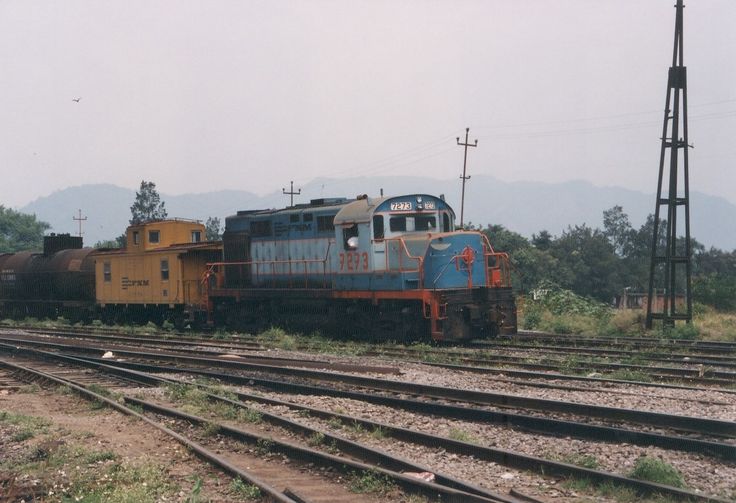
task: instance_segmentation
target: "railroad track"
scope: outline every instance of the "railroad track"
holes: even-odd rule
[[[731,442],[736,436],[736,423],[716,420],[586,404],[531,398],[523,396],[446,388],[337,373],[330,373],[290,367],[280,367],[175,355],[130,352],[123,352],[126,361],[112,361],[85,357],[87,361],[161,373],[174,371],[207,376],[238,384],[255,384],[282,392],[350,398],[434,415],[506,425],[549,435],[573,436],[591,440],[613,441],[700,453],[730,460],[736,460],[736,447]],[[211,371],[212,367],[227,367],[248,373],[239,375]],[[205,368],[184,367],[184,363],[199,365]],[[284,377],[279,380],[273,379],[274,374]],[[556,419],[549,419],[550,413],[555,413]]]
[[[499,341],[543,341],[558,342],[573,344],[585,344],[599,347],[604,346],[614,347],[645,348],[659,347],[666,348],[686,349],[691,352],[705,352],[717,354],[736,354],[736,343],[724,341],[707,341],[646,337],[620,337],[616,336],[606,337],[593,337],[574,334],[559,334],[537,331],[525,331],[521,330],[517,334],[497,337]]]
[[[553,431],[561,428],[580,436],[587,431],[590,439],[603,434],[599,429],[622,423],[645,425],[653,432],[617,431],[615,435],[623,435],[633,443],[664,446],[673,445],[678,441],[694,451],[725,453],[726,458],[736,459],[732,446],[717,445],[710,440],[719,436],[728,437],[736,436],[736,424],[732,422],[602,406],[528,397],[511,394],[494,393],[424,385],[408,382],[365,377],[342,373],[250,362],[228,358],[210,358],[172,353],[158,353],[117,349],[116,354],[128,361],[114,363],[120,366],[159,363],[156,371],[174,370],[184,365],[197,365],[207,368],[227,368],[249,372],[248,378],[258,375],[270,376],[275,375],[291,377],[293,382],[282,381],[280,385],[299,385],[293,379],[331,382],[341,386],[360,387],[368,391],[405,395],[430,401],[434,405],[439,401],[483,406],[490,409],[481,414],[488,421],[512,422],[518,426]],[[80,355],[101,355],[103,348],[55,343],[34,340],[12,339],[13,343],[68,351]],[[666,436],[660,439],[658,431],[685,431],[708,438],[705,440]],[[547,418],[552,411],[558,415],[567,427],[554,423],[549,423]],[[532,412],[532,415],[508,414],[509,409]],[[187,373],[198,369],[186,368]],[[374,394],[373,400],[378,400],[380,396]],[[341,391],[335,388],[332,393]]]
[[[439,472],[428,472],[429,468],[384,453],[334,435],[305,426],[273,414],[268,415],[269,422],[300,433],[303,441],[299,442],[291,438],[280,438],[271,428],[267,431],[254,425],[246,429],[187,413],[172,407],[125,395],[111,399],[108,395],[109,389],[116,388],[121,377],[118,371],[112,377],[104,373],[105,365],[91,373],[89,368],[81,367],[68,372],[59,372],[59,364],[26,360],[19,362],[0,360],[0,364],[10,370],[16,375],[25,374],[28,380],[37,383],[53,383],[67,386],[85,397],[111,406],[120,411],[137,417],[156,427],[191,449],[201,457],[230,473],[257,486],[272,499],[285,502],[302,501],[321,502],[355,500],[361,501],[360,497],[348,491],[343,483],[336,483],[332,474],[337,472],[347,476],[354,472],[370,473],[385,478],[403,490],[450,502],[493,502],[516,503],[537,501],[530,497],[518,494],[500,495]],[[124,380],[144,384],[166,384],[164,380],[138,373],[128,373]],[[324,452],[306,445],[308,440],[316,437],[329,440],[329,449],[338,448],[338,453]],[[70,378],[73,373],[87,377],[93,372],[95,376],[93,392],[89,382],[83,382]],[[433,482],[414,476],[420,473],[431,473]],[[223,455],[214,454],[214,448],[229,451]],[[322,472],[311,468],[316,464],[328,470]],[[288,456],[294,464],[284,465],[284,456]],[[50,356],[36,351],[35,356],[45,358]],[[224,448],[221,438],[227,438],[229,444]],[[110,380],[107,387],[103,388],[105,378]],[[212,431],[216,431],[216,437],[211,439]],[[240,465],[248,466],[247,470],[237,467]]]
[[[608,362],[585,362],[572,365],[566,363],[532,362],[530,357],[503,355],[482,358],[466,356],[474,354],[465,350],[434,350],[406,348],[383,348],[375,351],[370,350],[360,353],[367,356],[404,358],[422,356],[416,363],[439,366],[460,371],[479,372],[497,371],[523,378],[548,379],[569,379],[571,374],[575,380],[594,382],[632,382],[632,378],[607,378],[599,372],[633,371],[633,378],[643,375],[661,382],[647,382],[648,385],[698,390],[693,386],[671,383],[681,382],[722,387],[736,385],[736,373],[732,370],[719,370],[715,367],[704,366],[702,358],[684,362],[689,367],[656,367]],[[218,352],[247,351],[247,359],[278,362],[282,359],[257,353],[266,349],[263,345],[250,341],[230,342],[193,340],[189,338],[181,340],[163,339],[156,337],[128,337],[43,330],[31,332],[49,336],[80,338],[113,344],[123,343],[152,348],[176,348],[177,352],[200,355],[205,351]],[[301,366],[319,366],[320,362],[327,364],[324,360],[307,361],[295,358],[289,360],[293,362],[304,362]],[[724,388],[725,393],[736,393],[734,389]],[[454,363],[441,363],[439,359],[449,360]],[[529,371],[538,371],[535,375]],[[533,382],[526,386],[535,386]]]
[[[416,362],[441,365],[463,371],[461,364],[469,371],[506,370],[510,365],[515,368],[568,375],[572,374],[583,380],[585,374],[607,372],[628,372],[635,378],[641,374],[665,384],[674,382],[726,387],[736,384],[736,358],[711,355],[701,357],[690,356],[686,353],[677,353],[668,358],[654,355],[650,356],[631,351],[610,351],[599,348],[581,348],[569,347],[563,348],[514,345],[529,354],[521,356],[497,354],[487,355],[488,350],[506,351],[509,345],[489,342],[475,345],[479,350],[456,349],[398,348],[379,346],[377,350],[365,350],[360,353],[365,356],[407,358],[421,358]],[[148,337],[114,336],[65,331],[33,330],[31,332],[43,335],[70,336],[113,343],[122,343],[152,347],[175,347],[178,352],[200,353],[204,350],[221,351],[249,351],[249,358],[269,360],[274,357],[258,356],[252,352],[268,349],[261,343],[254,340],[232,342],[195,339],[188,338],[177,340]],[[642,361],[648,361],[671,364],[668,366],[654,366],[629,363],[609,362],[608,357],[617,355]],[[571,354],[576,357],[571,361],[550,358],[550,355],[566,356]],[[600,380],[606,380],[605,374],[595,376]],[[294,349],[307,350],[308,346],[298,346]],[[623,379],[610,379],[617,382]],[[588,361],[580,360],[587,357]]]
[[[718,498],[688,491],[631,479],[612,474],[489,448],[371,421],[281,401],[270,400],[253,394],[237,393],[237,399],[223,396],[209,395],[211,399],[223,402],[231,406],[249,408],[240,400],[244,400],[305,410],[316,416],[338,418],[374,428],[382,428],[396,438],[427,445],[441,445],[449,450],[470,452],[479,459],[505,463],[510,466],[566,476],[581,476],[603,483],[615,482],[626,485],[644,493],[657,493],[666,495],[671,499],[685,499],[695,501],[726,501]],[[173,424],[169,422],[164,429],[170,430],[174,426],[181,428],[193,424],[203,427],[215,425],[218,429],[218,434],[256,447],[264,438],[269,441],[269,452],[273,449],[281,454],[298,453],[297,458],[345,464],[356,469],[369,469],[393,478],[395,482],[403,487],[407,484],[415,490],[417,482],[392,475],[392,470],[364,464],[333,455],[318,454],[305,447],[267,437],[259,436],[253,432],[214,422],[208,418],[198,417],[141,399],[125,397],[125,403],[146,410],[147,422],[158,421],[160,426],[163,416],[173,418]],[[107,364],[33,350],[26,350],[20,353],[93,366],[98,369],[132,380],[140,380],[149,384],[171,382],[171,378],[164,379],[145,373],[123,370]],[[501,495],[477,494],[478,488],[468,485],[469,493],[456,490],[440,493],[444,501],[534,501],[520,494]],[[326,432],[312,429],[274,414],[266,414],[270,423],[288,427],[312,435],[318,433],[335,442],[340,442],[339,450],[349,452],[354,456],[361,451],[361,446]],[[213,460],[219,458],[202,446],[205,439],[200,435],[193,440],[183,439],[201,456]],[[244,479],[263,486],[267,490],[274,487],[253,473],[238,473]],[[405,460],[385,461],[405,468],[421,469],[426,467],[402,464]],[[436,479],[456,484],[462,483],[440,473]],[[420,489],[438,491],[437,487],[428,487],[419,482]],[[219,464],[232,473],[233,467],[224,462]],[[73,387],[79,386],[66,379],[57,379]],[[178,434],[177,440],[182,441],[182,435]],[[113,401],[112,406],[120,405]],[[283,492],[274,494],[283,496]]]
[[[467,349],[510,349],[551,351],[561,354],[571,353],[582,354],[650,358],[655,361],[669,357],[682,358],[694,358],[699,356],[711,360],[732,363],[736,362],[736,343],[711,341],[692,341],[650,338],[585,337],[581,336],[552,334],[537,332],[521,332],[516,335],[499,337],[493,340],[471,341],[455,351],[445,351],[462,355],[472,355]],[[143,340],[175,345],[180,343],[204,346],[226,347],[248,349],[255,351],[268,349],[268,341],[261,336],[244,334],[210,335],[203,333],[175,332],[160,332],[153,334],[132,334],[113,329],[94,327],[41,328],[30,326],[19,326],[12,329],[21,329],[29,332],[52,335],[82,336],[86,338],[113,339],[135,341]],[[554,345],[540,345],[541,341],[557,343]],[[673,353],[673,350],[686,351],[682,353]],[[642,356],[641,348],[647,350]]]

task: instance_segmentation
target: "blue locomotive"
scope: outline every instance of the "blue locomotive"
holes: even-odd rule
[[[302,330],[316,329],[377,339],[457,341],[516,332],[516,310],[510,282],[507,254],[494,251],[485,235],[479,232],[455,230],[455,211],[442,199],[422,193],[395,197],[324,198],[279,210],[241,211],[227,219],[223,242],[223,261],[208,266],[208,302],[212,322],[252,329],[274,324]]]

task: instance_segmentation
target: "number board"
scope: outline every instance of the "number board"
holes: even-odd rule
[[[392,202],[390,205],[390,210],[393,211],[411,211],[412,209],[412,203],[410,202]]]
[[[435,202],[433,201],[425,201],[424,204],[424,209],[429,210],[434,210],[435,208]]]

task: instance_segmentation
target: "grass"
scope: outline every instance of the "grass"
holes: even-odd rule
[[[695,323],[700,332],[700,338],[704,340],[725,341],[736,341],[736,313],[727,313],[719,312],[714,309],[702,306],[695,316]]]
[[[342,429],[343,425],[342,420],[336,417],[333,417],[328,420],[328,426],[333,429]]]
[[[693,323],[689,324],[678,322],[674,328],[655,327],[651,332],[644,329],[646,309],[619,310],[609,309],[580,313],[555,313],[534,301],[528,301],[519,314],[519,327],[557,333],[572,333],[590,336],[629,337],[649,337],[690,340],[736,341],[736,312],[721,312],[709,306],[695,303],[693,309]]]
[[[374,439],[379,440],[385,439],[388,435],[386,431],[382,428],[379,426],[373,429],[370,434]]]
[[[235,478],[230,485],[230,491],[237,496],[242,499],[249,500],[255,500],[260,499],[262,495],[260,488],[254,485],[243,482],[243,480],[239,478]]]
[[[359,474],[355,473],[349,478],[348,484],[348,488],[351,492],[360,493],[367,493],[385,495],[396,489],[396,486],[390,478],[375,471],[365,471]]]
[[[575,465],[584,468],[593,469],[593,470],[597,469],[601,466],[598,461],[594,456],[586,455],[575,454],[571,454],[566,456],[562,460],[563,462]]]
[[[22,442],[32,438],[39,434],[46,433],[51,423],[47,420],[43,418],[14,413],[6,411],[0,411],[0,422],[14,426],[16,430],[11,436],[11,440],[15,442]]]
[[[686,487],[681,474],[672,466],[658,458],[644,456],[637,459],[633,468],[629,474],[631,478],[653,482],[681,488]]]
[[[207,422],[203,427],[203,431],[204,435],[209,437],[218,435],[220,433],[221,429],[220,425],[216,423],[211,422]]]
[[[311,435],[307,441],[307,444],[312,447],[316,447],[323,444],[325,440],[325,435],[320,432],[316,432]]]
[[[193,413],[212,415],[226,419],[255,424],[260,423],[263,419],[263,413],[255,409],[234,405],[218,400],[210,400],[206,391],[197,386],[180,383],[167,384],[165,392],[167,397],[172,400],[185,405],[185,408]],[[238,400],[237,395],[225,388],[215,381],[202,379],[197,379],[197,383],[210,387],[210,393],[232,400]]]
[[[468,443],[478,443],[477,438],[471,433],[461,429],[457,428],[451,428],[448,433],[448,437],[451,439]]]
[[[273,440],[264,438],[259,438],[256,443],[256,450],[259,454],[264,455],[270,453],[274,447],[275,444]]]
[[[605,374],[605,378],[609,379],[630,381],[647,382],[652,382],[653,378],[648,374],[644,372],[636,370],[623,369],[619,369],[612,372]]]
[[[571,478],[563,482],[562,486],[567,489],[580,493],[584,493],[593,494],[595,499],[603,498],[621,503],[670,503],[673,499],[656,494],[645,496],[638,493],[634,489],[609,482],[596,485],[596,483],[586,478]],[[589,501],[585,499],[582,501]]]
[[[199,475],[195,475],[192,477],[193,481],[192,489],[187,497],[186,503],[201,503],[201,493],[204,483],[202,479]]]
[[[0,471],[9,470],[28,478],[41,480],[49,487],[53,487],[53,501],[96,503],[153,503],[163,499],[174,500],[179,488],[170,483],[170,479],[163,467],[149,463],[135,464],[126,462],[118,463],[116,454],[111,451],[96,451],[52,440],[45,440],[24,451],[22,459],[14,459],[0,465]]]

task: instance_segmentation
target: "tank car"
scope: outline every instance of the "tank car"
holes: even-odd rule
[[[277,324],[305,330],[316,329],[395,340],[418,339],[441,341],[459,341],[516,332],[516,310],[510,283],[507,254],[495,252],[487,239],[481,232],[456,230],[454,226],[455,213],[443,199],[424,194],[411,194],[406,196],[371,198],[363,195],[352,201],[342,198],[313,200],[309,203],[278,210],[242,211],[226,219],[222,262],[208,264],[208,297],[211,320],[250,329]]]
[[[47,317],[63,315],[74,320],[83,319],[94,310],[94,248],[82,248],[82,238],[70,236],[66,234],[56,235],[44,236],[44,253],[30,252],[22,252],[0,256],[0,311],[5,315],[16,317],[28,316]]]

